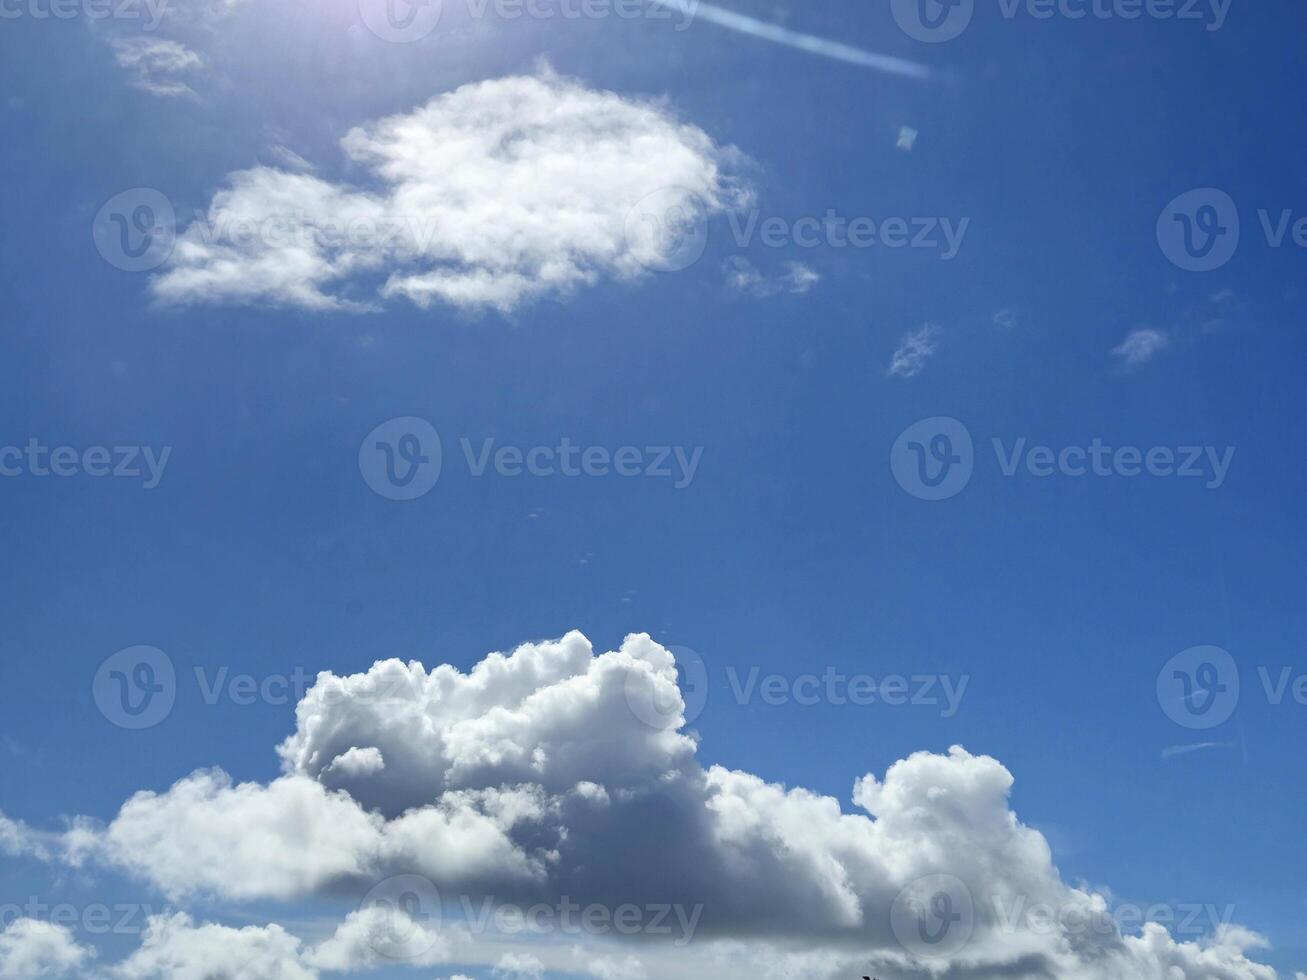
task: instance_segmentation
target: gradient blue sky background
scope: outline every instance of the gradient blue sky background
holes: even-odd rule
[[[1301,827],[1306,706],[1266,702],[1255,669],[1305,671],[1303,393],[1303,248],[1267,248],[1255,210],[1307,212],[1301,39],[1307,15],[1296,3],[1236,1],[1221,31],[1171,21],[1007,20],[983,1],[963,37],[933,46],[905,37],[883,3],[732,3],[734,10],[937,68],[930,82],[888,76],[700,23],[683,32],[645,21],[492,22],[400,47],[361,36],[352,4],[295,0],[231,44],[225,72],[194,100],[160,100],[131,87],[85,22],[0,22],[1,443],[172,445],[166,478],[149,493],[131,480],[0,478],[4,550],[0,645],[0,811],[43,827],[70,813],[108,818],[138,788],[163,789],[198,766],[221,765],[240,780],[275,776],[275,744],[294,728],[290,705],[209,706],[184,682],[171,718],[145,733],[115,729],[95,710],[90,681],[107,655],[137,643],[166,649],[186,679],[195,664],[261,676],[294,670],[355,672],[388,655],[468,666],[489,651],[579,628],[604,650],[633,630],[700,652],[714,681],[699,729],[704,759],[846,798],[852,780],[915,751],[958,744],[997,757],[1016,775],[1014,810],[1048,836],[1065,879],[1109,886],[1124,901],[1233,903],[1236,919],[1272,938],[1266,961],[1289,973],[1307,963]],[[502,317],[396,305],[372,316],[242,308],[152,309],[144,277],[115,270],[96,253],[89,227],[102,202],[127,187],[159,187],[184,211],[204,207],[224,177],[285,144],[335,178],[352,176],[336,142],[347,128],[474,80],[531,71],[542,56],[559,72],[626,95],[666,96],[678,114],[752,157],[763,214],[969,217],[966,243],[952,262],[915,249],[739,249],[718,217],[702,261],[634,284],[606,283]],[[680,491],[659,480],[472,478],[456,460],[458,438],[705,447],[695,482]],[[721,670],[969,673],[971,686],[955,718],[924,707],[736,705]],[[1236,446],[1229,479],[1215,491],[1194,480],[1001,476],[989,440],[1025,437],[1033,443]],[[376,424],[403,414],[428,418],[444,438],[447,467],[431,494],[401,505],[371,493],[357,469],[358,444]],[[1227,647],[1240,665],[1244,691],[1233,720],[1207,734],[1179,728],[1158,707],[1155,678],[1171,656],[1198,643]],[[889,447],[909,423],[952,415],[971,429],[980,459],[968,489],[944,503],[915,500],[891,476]],[[1209,185],[1239,202],[1245,235],[1234,260],[1213,273],[1181,272],[1159,250],[1153,227],[1168,200]],[[800,259],[823,277],[808,294],[754,298],[724,286],[721,261],[740,253],[768,272]],[[66,896],[141,896],[140,885],[68,875],[50,887],[45,869],[18,860],[0,865],[0,894]],[[938,351],[915,378],[886,373],[901,336],[926,322],[939,325]],[[1142,325],[1167,332],[1171,345],[1132,369],[1110,351]],[[1211,739],[1223,745],[1164,760],[1164,748]],[[894,146],[901,126],[920,131],[911,153]]]

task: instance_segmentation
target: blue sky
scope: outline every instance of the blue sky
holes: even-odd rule
[[[1302,247],[1267,243],[1257,214],[1307,216],[1296,100],[1303,12],[1288,4],[1234,4],[1218,31],[1199,21],[1012,16],[982,0],[959,38],[924,44],[899,29],[888,3],[729,4],[737,13],[930,68],[925,81],[854,65],[696,19],[685,31],[659,20],[446,18],[425,40],[390,45],[368,34],[353,3],[250,4],[184,38],[206,61],[179,96],[147,91],[114,56],[118,25],[17,15],[0,24],[0,231],[4,309],[0,445],[172,447],[160,481],[19,474],[0,479],[5,531],[0,749],[0,813],[47,834],[77,814],[107,823],[138,789],[162,792],[194,770],[218,765],[238,781],[270,782],[282,771],[275,748],[297,726],[292,703],[206,704],[193,669],[265,678],[295,671],[360,674],[388,656],[469,669],[488,653],[580,630],[603,652],[634,632],[699,653],[710,678],[698,759],[848,801],[852,781],[920,751],[992,755],[1015,776],[1011,809],[1047,839],[1062,879],[1138,904],[1216,903],[1272,944],[1250,956],[1289,977],[1307,964],[1306,898],[1295,844],[1304,772],[1302,703],[1270,703],[1257,671],[1304,673],[1303,526]],[[541,73],[541,60],[584,90],[663,100],[666,113],[740,153],[732,164],[760,216],[968,221],[954,258],[935,249],[741,244],[724,207],[710,209],[704,255],[682,270],[623,276],[604,266],[590,283],[525,298],[511,309],[391,298],[364,312],[197,294],[170,306],[153,291],[167,272],[125,273],[98,254],[91,229],[102,204],[132,187],[159,189],[188,222],[237,171],[299,155],[325,183],[376,190],[376,172],[340,149],[344,133],[481,81]],[[966,675],[966,696],[952,718],[928,706],[736,703],[729,679],[764,674]],[[473,475],[459,442],[494,445],[703,448],[693,479]],[[1179,476],[1005,475],[994,449],[1026,445],[1234,448],[1221,486]],[[106,657],[140,643],[163,649],[178,669],[177,707],[154,728],[125,731],[97,711],[91,684]],[[402,503],[373,492],[359,471],[359,445],[382,422],[411,415],[431,422],[444,446],[440,479],[427,495]],[[1168,202],[1197,187],[1223,190],[1239,209],[1240,247],[1218,270],[1185,272],[1160,248],[1155,227]],[[938,416],[959,420],[975,443],[974,473],[949,500],[920,500],[895,481],[890,449],[908,425]],[[1172,657],[1199,644],[1229,650],[1242,687],[1230,720],[1205,731],[1177,725],[1158,702],[1157,678]],[[0,864],[0,896],[167,905],[156,884],[112,868],[60,866],[18,854]],[[197,921],[306,923],[305,936],[342,911],[320,895],[287,902],[196,900]],[[108,966],[135,947],[135,937],[82,937]],[[921,354],[906,371],[889,367],[914,332]],[[376,269],[340,284],[354,297],[375,291]]]

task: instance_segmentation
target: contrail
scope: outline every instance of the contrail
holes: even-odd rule
[[[931,70],[925,65],[897,57],[875,53],[820,37],[793,31],[783,27],[697,0],[651,0],[654,4],[677,11],[689,18],[699,18],[757,38],[792,47],[806,52],[905,77],[923,80],[931,78]]]

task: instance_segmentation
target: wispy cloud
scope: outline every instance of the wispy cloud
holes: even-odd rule
[[[872,52],[843,43],[796,31],[697,0],[651,0],[656,4],[677,11],[690,18],[697,18],[763,40],[787,46],[816,55],[903,77],[924,80],[931,77],[931,69],[922,64],[898,57]]]
[[[1209,741],[1205,742],[1171,746],[1164,748],[1160,754],[1163,761],[1197,752],[1213,749],[1232,749],[1237,747],[1237,743],[1229,743]]]
[[[724,269],[728,285],[736,291],[764,299],[781,293],[806,294],[820,281],[821,276],[809,266],[799,262],[788,262],[783,273],[767,276],[749,260],[737,255],[725,260]]]
[[[204,68],[205,61],[200,55],[179,42],[155,37],[140,36],[128,38],[115,38],[111,42],[117,64],[131,73],[133,85],[152,94],[168,97],[194,96],[195,92],[182,78]]]
[[[1016,327],[1019,321],[1019,311],[1013,307],[1006,307],[999,310],[992,315],[991,320],[992,325],[1005,330],[1009,330]]]
[[[1110,352],[1120,359],[1126,368],[1135,368],[1147,363],[1160,352],[1170,345],[1170,337],[1162,331],[1151,327],[1140,327],[1130,331],[1124,340]]]
[[[164,98],[197,97],[195,86],[214,69],[206,52],[211,50],[217,32],[227,20],[246,0],[144,0],[139,18],[124,17],[90,21],[113,51],[116,63],[127,72],[133,87]]]
[[[937,351],[938,326],[927,324],[904,335],[892,357],[889,374],[904,378],[911,378],[921,373],[927,362]]]

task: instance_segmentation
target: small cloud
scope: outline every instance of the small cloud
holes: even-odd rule
[[[167,98],[198,97],[191,83],[202,81],[212,68],[210,58],[204,53],[222,50],[216,43],[218,31],[227,19],[248,0],[164,0],[159,3],[147,3],[141,12],[145,17],[142,27],[144,33],[132,33],[129,25],[137,24],[135,18],[97,20],[93,22],[103,33],[103,39],[113,51],[117,64],[126,71],[133,86],[154,95]]]
[[[1014,328],[1018,323],[1018,311],[1014,308],[1008,307],[1000,310],[994,313],[991,319],[993,325],[1005,330]]]
[[[1124,340],[1110,352],[1121,360],[1126,368],[1135,368],[1146,364],[1157,354],[1169,346],[1170,342],[1168,335],[1160,330],[1149,327],[1141,327],[1130,331]]]
[[[502,956],[492,971],[493,975],[498,978],[502,977],[508,980],[539,980],[543,977],[545,968],[543,962],[533,955],[520,953],[509,953]]]
[[[117,64],[129,72],[134,86],[152,94],[165,97],[193,97],[197,93],[182,79],[202,69],[206,63],[199,54],[179,42],[154,37],[139,36],[127,38],[115,38],[111,42]]]
[[[269,154],[275,161],[288,169],[311,173],[315,168],[310,162],[294,151],[282,145],[276,145],[270,149]]]
[[[728,285],[737,292],[744,293],[760,298],[765,298],[782,293],[801,295],[808,293],[822,277],[810,267],[800,262],[788,262],[784,272],[775,276],[767,276],[746,258],[734,256],[726,260],[723,267]]]
[[[936,342],[939,332],[938,326],[927,324],[904,335],[892,358],[888,373],[903,378],[911,378],[921,373],[930,357],[936,353],[938,348]]]
[[[907,152],[911,152],[919,135],[918,130],[909,126],[901,126],[896,143],[896,148]]]

